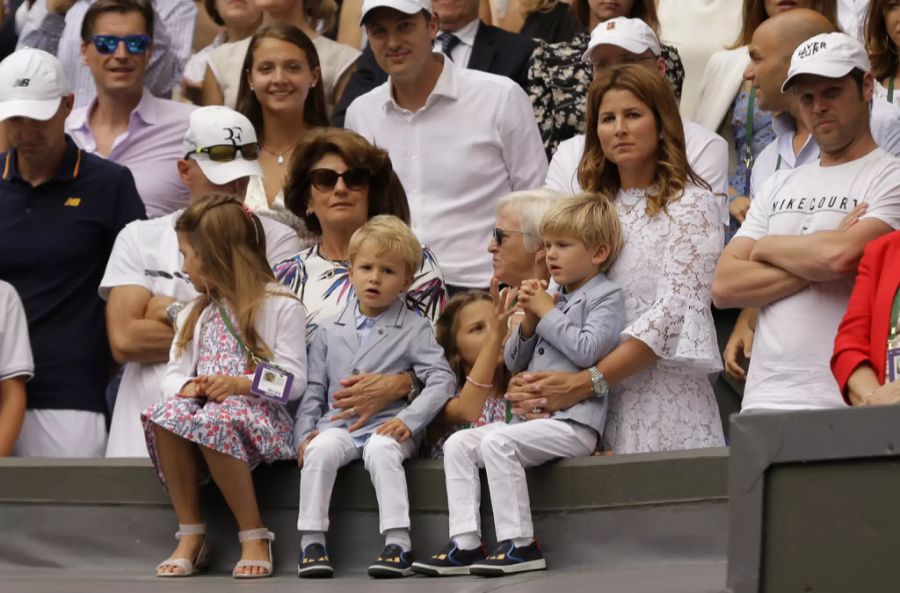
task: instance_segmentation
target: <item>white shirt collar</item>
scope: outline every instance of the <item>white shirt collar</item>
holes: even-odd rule
[[[459,94],[458,87],[458,77],[457,70],[452,61],[448,59],[440,52],[433,52],[433,54],[439,57],[442,62],[442,70],[440,75],[425,104],[421,110],[426,109],[433,102],[433,97],[442,96],[452,100],[456,100]],[[393,96],[391,80],[386,85],[386,96],[383,105],[384,109],[391,107],[399,111],[407,111],[396,103]]]
[[[463,27],[455,31],[440,31],[453,34],[463,43],[470,47],[474,47],[474,43],[480,24],[480,19],[476,18]]]

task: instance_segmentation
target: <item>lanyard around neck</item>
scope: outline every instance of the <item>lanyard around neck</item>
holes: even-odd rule
[[[267,360],[255,354],[244,342],[235,329],[225,309],[222,305],[217,303],[216,305],[221,318],[227,330],[237,342],[241,349],[245,351],[254,363],[259,364]]]
[[[892,104],[893,100],[895,81],[896,76],[892,76],[888,82],[888,92],[887,99]]]

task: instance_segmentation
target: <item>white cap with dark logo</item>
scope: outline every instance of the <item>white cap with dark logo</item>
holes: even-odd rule
[[[26,48],[16,51],[0,62],[0,121],[13,117],[24,117],[37,120],[46,121],[53,117],[59,109],[61,99],[70,93],[62,66],[57,58],[51,54],[42,50]]]
[[[624,17],[617,17],[600,23],[592,30],[588,47],[582,58],[584,62],[590,62],[593,50],[600,45],[611,45],[619,47],[633,54],[642,54],[649,50],[656,56],[660,56],[661,48],[658,38],[654,32],[643,20]]]
[[[384,7],[391,8],[400,12],[411,15],[416,14],[424,10],[433,15],[432,4],[431,0],[364,0],[361,9],[361,14],[359,24],[362,26],[368,13],[376,8]]]
[[[841,78],[856,68],[868,73],[871,69],[871,64],[863,44],[854,38],[842,33],[827,33],[815,36],[801,44],[794,52],[791,59],[788,75],[781,89],[783,93],[787,91],[799,75],[808,74],[831,78]]]
[[[189,158],[196,161],[209,181],[217,185],[222,185],[247,176],[263,176],[257,159],[248,160],[238,151],[233,160],[219,162],[211,160],[209,154],[198,150],[220,145],[234,146],[239,147],[246,144],[254,144],[258,142],[255,130],[248,118],[232,109],[222,106],[209,106],[196,109],[190,115],[188,129],[184,139],[184,148]]]

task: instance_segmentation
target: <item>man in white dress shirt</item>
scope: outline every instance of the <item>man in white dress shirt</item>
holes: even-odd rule
[[[118,235],[99,288],[100,296],[107,300],[107,327],[112,352],[117,361],[125,365],[113,414],[106,451],[106,457],[147,457],[147,452],[139,414],[162,397],[160,387],[175,330],[174,323],[176,315],[186,303],[198,296],[191,282],[183,273],[174,226],[183,209],[166,216],[129,224]],[[177,161],[177,169],[193,200],[215,193],[243,196],[250,176],[262,174],[257,160],[259,149],[255,131],[246,117],[226,107],[211,106],[198,109],[191,114],[189,127],[184,143],[185,159]],[[301,250],[302,246],[296,233],[288,226],[265,217],[260,217],[265,236],[267,258],[271,266]]]
[[[69,84],[75,95],[75,108],[88,105],[95,96],[94,82],[89,69],[82,61],[80,48],[82,23],[87,10],[97,0],[37,0],[29,11],[19,37],[18,47],[30,47],[46,51],[57,56],[63,65]],[[168,96],[179,82],[186,62],[191,54],[197,10],[196,2],[181,0],[147,0],[152,4],[155,15],[153,38],[154,50],[147,75],[146,86],[155,96]]]
[[[715,304],[720,307],[759,307],[742,411],[782,411],[845,407],[845,403],[829,367],[834,340],[852,289],[857,266],[866,243],[900,226],[900,161],[876,145],[871,133],[869,120],[874,81],[866,51],[860,42],[840,32],[814,36],[795,49],[782,91],[795,94],[799,114],[820,148],[820,160],[789,170],[780,170],[759,188],[742,227],[724,250],[717,267],[712,289]]]
[[[429,0],[367,0],[363,3],[361,23],[366,26],[371,46],[380,67],[389,74],[389,81],[355,100],[347,111],[346,126],[387,150],[408,196],[413,229],[422,243],[434,250],[451,293],[464,289],[488,287],[492,273],[491,258],[484,247],[490,243],[496,200],[511,192],[541,186],[548,166],[530,102],[521,87],[506,77],[460,68],[431,48],[438,28]]]
[[[661,50],[658,38],[651,28],[642,20],[618,17],[604,22],[594,28],[584,60],[592,63],[595,77],[600,71],[611,66],[623,64],[636,64],[665,76],[665,62],[660,56]],[[683,119],[688,163],[722,200],[723,223],[727,224],[728,212],[725,200],[728,186],[728,146],[724,139],[700,125]],[[583,134],[569,139],[560,144],[550,163],[545,183],[549,187],[567,194],[575,194],[581,191],[577,176],[577,168],[583,154],[585,141]]]

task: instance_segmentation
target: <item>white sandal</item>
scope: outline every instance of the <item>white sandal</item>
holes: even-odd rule
[[[203,535],[204,537],[196,557],[193,562],[186,558],[170,558],[165,560],[156,567],[156,576],[164,578],[175,577],[189,577],[207,568],[208,564],[208,553],[206,533],[206,524],[179,524],[179,529],[175,535],[176,540],[180,540],[184,535]],[[160,572],[163,567],[173,567],[180,568],[182,572]]]
[[[269,557],[269,561],[255,560],[240,560],[235,566],[232,574],[234,578],[243,579],[253,579],[270,577],[273,573],[272,552],[272,543],[275,539],[275,534],[265,528],[259,528],[239,532],[239,542],[258,540],[268,540]],[[248,567],[260,567],[267,571],[262,574],[252,574],[238,573],[239,570]]]

